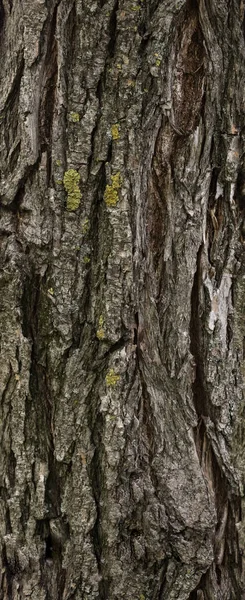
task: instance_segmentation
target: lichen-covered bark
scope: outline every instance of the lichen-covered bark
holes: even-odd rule
[[[244,227],[245,187],[244,99],[245,80],[243,2],[218,0],[0,0],[0,195],[1,385],[0,522],[1,557],[0,598],[4,600],[233,600],[244,599],[245,505],[245,423],[244,388],[245,292]]]

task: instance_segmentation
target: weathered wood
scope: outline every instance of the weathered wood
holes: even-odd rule
[[[0,480],[1,600],[237,600],[245,598],[244,563],[245,539],[244,508],[245,463],[244,404],[245,275],[244,242],[245,157],[244,132],[244,5],[234,0],[164,0],[0,0],[0,229],[1,351]]]

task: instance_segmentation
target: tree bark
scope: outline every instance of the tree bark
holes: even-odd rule
[[[5,600],[244,600],[245,502],[245,410],[243,393],[245,372],[245,257],[245,127],[244,116],[245,64],[243,0],[48,0],[0,0],[0,193],[1,385],[0,524],[1,558],[0,599]]]

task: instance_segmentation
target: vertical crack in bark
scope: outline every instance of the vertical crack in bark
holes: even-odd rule
[[[197,256],[197,268],[194,277],[191,300],[191,306],[192,308],[190,326],[190,338],[191,342],[190,349],[195,359],[196,371],[195,380],[193,384],[193,397],[194,405],[198,416],[201,421],[204,417],[209,415],[209,408],[207,395],[205,387],[205,382],[203,362],[203,356],[202,352],[203,348],[203,342],[201,332],[201,327],[202,327],[199,301],[199,297],[201,282],[201,257],[203,248],[202,245],[199,249]]]
[[[88,180],[91,175],[91,170],[92,166],[95,156],[95,146],[96,136],[98,132],[101,116],[102,107],[103,89],[103,80],[105,76],[105,70],[101,75],[97,85],[96,92],[96,96],[98,100],[99,105],[98,112],[96,117],[96,121],[91,134],[91,152],[88,159]]]
[[[5,23],[5,11],[3,3],[3,0],[0,0],[0,42],[1,44],[1,39],[3,30]]]
[[[205,50],[202,30],[200,26],[198,8],[196,2],[189,0],[186,4],[182,13],[178,34],[178,39],[176,42],[177,51],[174,83],[173,84],[173,90],[174,126],[180,134],[189,134],[195,130],[200,120],[204,89],[204,68]]]
[[[56,25],[58,4],[54,9],[53,15],[50,21],[47,36],[47,48],[44,63],[44,70],[42,83],[41,100],[39,111],[39,124],[40,146],[41,151],[47,151],[47,183],[49,186],[51,180],[52,170],[51,158],[52,156],[52,130],[55,101],[57,78],[58,73],[57,54]]]
[[[119,6],[118,0],[116,0],[113,7],[110,18],[109,25],[108,29],[110,38],[108,45],[108,55],[109,59],[113,59],[115,52],[116,41],[117,23],[117,18],[118,4]]]

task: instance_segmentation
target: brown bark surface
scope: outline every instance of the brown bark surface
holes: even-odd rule
[[[245,504],[245,411],[243,394],[245,371],[245,212],[245,86],[244,5],[236,0],[0,0],[0,369],[0,562],[0,600],[244,600]]]

